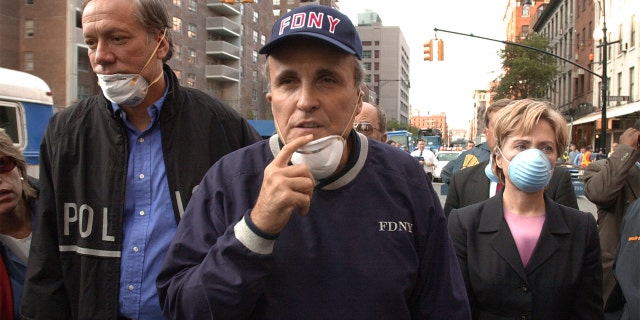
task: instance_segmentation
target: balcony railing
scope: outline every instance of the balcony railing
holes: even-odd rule
[[[220,0],[207,0],[206,3],[207,3],[207,7],[212,11],[220,15],[228,16],[233,15],[239,15],[240,13],[240,4],[237,3],[233,5],[225,4],[226,3],[221,3]]]
[[[206,65],[205,75],[208,80],[212,80],[224,82],[239,82],[240,76],[240,70],[224,65]]]
[[[225,41],[206,41],[206,54],[213,57],[220,59],[227,60],[229,59],[234,60],[240,60],[240,48]]]
[[[207,31],[216,34],[223,36],[230,37],[239,37],[241,33],[241,25],[235,22],[228,18],[224,17],[206,17],[206,27]]]

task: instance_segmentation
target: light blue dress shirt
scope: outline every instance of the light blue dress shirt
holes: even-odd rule
[[[147,109],[151,119],[151,125],[141,133],[128,119],[123,111],[122,116],[125,124],[129,143],[129,150],[125,204],[123,218],[123,234],[119,297],[119,311],[121,316],[134,319],[163,319],[157,295],[155,281],[167,250],[175,233],[177,225],[173,210],[163,157],[159,116],[169,85],[163,96]],[[112,105],[115,111],[121,108],[116,105]]]

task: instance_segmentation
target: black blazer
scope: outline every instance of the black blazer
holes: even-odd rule
[[[527,266],[523,266],[519,253],[503,214],[502,193],[486,201],[459,209],[452,210],[448,220],[448,228],[454,243],[465,282],[474,319],[604,319],[602,293],[602,273],[599,241],[595,218],[590,214],[559,205],[545,196],[546,217],[539,240]]]
[[[460,208],[483,201],[489,198],[489,193],[490,181],[485,175],[484,170],[489,161],[488,160],[456,172],[452,177],[445,202],[444,209],[445,215],[448,216],[452,209]],[[545,195],[560,204],[579,210],[577,200],[569,171],[565,168],[556,166],[548,186],[545,191]]]

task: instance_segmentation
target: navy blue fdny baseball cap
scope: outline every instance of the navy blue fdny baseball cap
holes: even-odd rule
[[[316,38],[329,43],[337,47],[350,54],[356,55],[360,61],[362,58],[362,44],[358,33],[354,25],[348,17],[335,9],[327,6],[317,5],[303,5],[287,13],[279,18],[273,26],[271,39],[265,46],[260,49],[259,53],[268,55],[278,43],[285,39],[303,36]]]

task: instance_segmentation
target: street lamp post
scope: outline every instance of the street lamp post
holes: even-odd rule
[[[607,66],[607,58],[608,42],[607,37],[606,18],[606,14],[604,4],[598,1],[598,3],[602,12],[603,21],[603,25],[602,32],[603,30],[602,53],[601,57],[602,59],[602,76],[601,83],[602,109],[601,130],[600,145],[606,155],[607,150],[606,145],[606,133],[608,125],[607,122],[607,117],[606,113],[608,96],[608,89]]]

